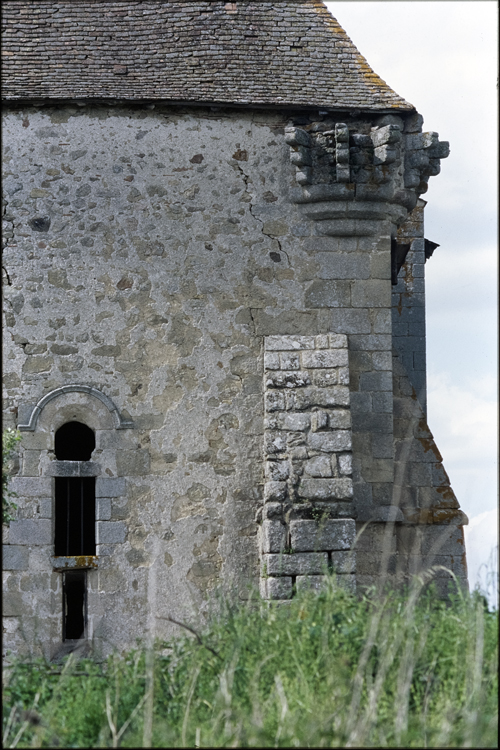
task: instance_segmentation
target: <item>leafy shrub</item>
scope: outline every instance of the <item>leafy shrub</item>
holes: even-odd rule
[[[2,432],[2,524],[8,524],[13,518],[12,512],[17,509],[17,505],[10,498],[16,497],[16,493],[8,489],[11,471],[11,462],[16,450],[17,444],[21,439],[21,433],[16,430],[8,429]]]

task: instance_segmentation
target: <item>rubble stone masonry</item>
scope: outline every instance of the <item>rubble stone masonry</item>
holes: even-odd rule
[[[419,198],[447,150],[434,133],[422,133],[422,119],[412,110],[399,113],[227,108],[144,102],[38,102],[7,103],[3,124],[4,256],[4,426],[21,427],[23,438],[11,486],[18,493],[18,516],[4,531],[4,648],[17,653],[43,652],[52,658],[61,650],[62,577],[67,570],[87,570],[87,639],[99,655],[130,646],[150,631],[162,638],[175,633],[168,617],[195,622],[207,613],[218,588],[244,600],[258,587],[266,598],[287,599],[303,586],[319,586],[328,570],[349,588],[367,586],[385,573],[400,583],[422,567],[444,563],[465,581],[462,516],[426,423],[421,351],[423,264]],[[61,477],[96,477],[96,555],[71,559],[54,555],[55,481]],[[81,421],[94,431],[96,446],[88,462],[57,461],[54,451],[54,432],[68,421]],[[400,231],[414,247],[391,295],[391,253]]]

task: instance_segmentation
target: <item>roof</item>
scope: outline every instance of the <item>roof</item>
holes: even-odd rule
[[[2,4],[2,97],[7,100],[26,99],[74,99],[97,98],[247,105],[276,105],[388,111],[415,109],[377,76],[320,0],[283,0],[273,2],[246,0],[236,2],[189,0],[5,0]]]

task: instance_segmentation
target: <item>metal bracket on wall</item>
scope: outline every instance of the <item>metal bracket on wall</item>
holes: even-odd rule
[[[424,243],[425,261],[427,261],[432,255],[435,249],[440,246],[439,244],[431,241],[427,239],[424,239]]]
[[[397,285],[398,281],[397,277],[400,270],[406,259],[408,253],[411,247],[411,243],[398,243],[396,239],[392,237],[391,242],[391,285]]]

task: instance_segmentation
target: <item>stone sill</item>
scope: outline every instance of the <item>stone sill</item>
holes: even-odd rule
[[[98,555],[89,556],[81,555],[83,556],[52,556],[50,559],[54,570],[60,571],[82,569],[98,569]]]

